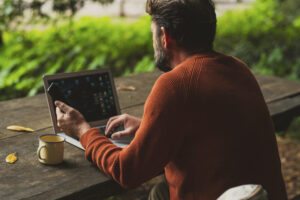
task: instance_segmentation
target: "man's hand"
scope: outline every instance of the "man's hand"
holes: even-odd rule
[[[123,124],[125,130],[117,132],[112,134],[111,138],[114,139],[115,139],[127,136],[134,136],[141,123],[141,119],[131,116],[127,114],[124,114],[112,117],[111,117],[107,123],[106,127],[106,131],[105,133],[106,135],[110,132],[114,130],[117,126],[119,126]]]
[[[60,101],[55,101],[56,108],[57,122],[57,126],[66,134],[76,138],[80,138],[85,132],[91,128],[89,124],[88,124],[83,116],[80,112],[73,108]]]

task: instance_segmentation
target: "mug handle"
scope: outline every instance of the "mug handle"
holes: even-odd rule
[[[40,153],[41,149],[46,148],[46,145],[43,145],[39,147],[37,151],[38,158],[42,160],[43,160],[45,159],[41,158]]]

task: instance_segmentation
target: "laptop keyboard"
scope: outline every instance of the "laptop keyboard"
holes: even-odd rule
[[[124,130],[124,126],[122,125],[121,125],[117,127],[107,135],[105,135],[106,126],[102,126],[98,127],[100,130],[102,134],[103,135],[109,138],[110,138],[113,133]]]

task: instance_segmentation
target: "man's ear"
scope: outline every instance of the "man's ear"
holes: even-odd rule
[[[164,27],[161,27],[162,35],[160,39],[161,39],[161,43],[162,45],[165,49],[169,49],[171,45],[175,42],[174,41]]]

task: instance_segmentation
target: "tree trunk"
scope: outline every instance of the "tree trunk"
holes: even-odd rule
[[[4,44],[3,38],[2,31],[0,31],[0,46],[1,48]]]
[[[119,12],[120,17],[125,17],[125,13],[124,8],[125,4],[125,0],[121,0],[120,3],[120,14]]]

